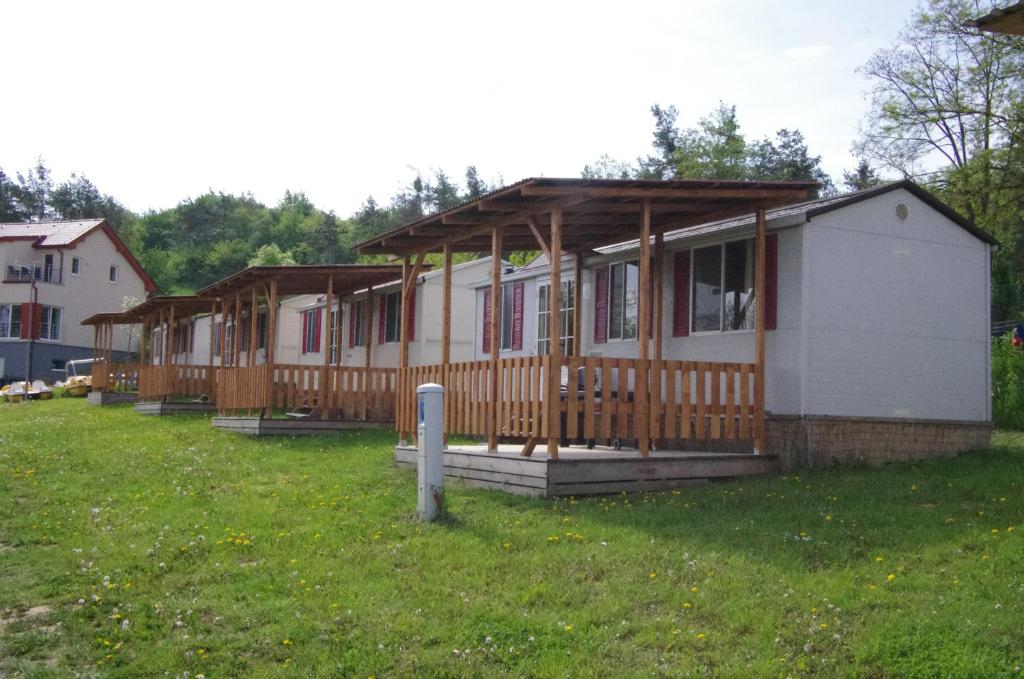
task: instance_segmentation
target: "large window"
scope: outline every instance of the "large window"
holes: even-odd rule
[[[57,270],[55,268],[55,259],[53,254],[46,254],[44,258],[43,271],[43,281],[49,283],[55,283],[59,282],[59,278]]]
[[[333,364],[337,363],[339,344],[338,346],[339,335],[338,331],[339,327],[339,309],[332,309],[330,313],[329,332],[329,362]]]
[[[401,307],[400,292],[395,292],[387,293],[384,298],[385,335],[384,342],[398,342],[400,339],[400,305]]]
[[[221,356],[221,336],[223,329],[222,323],[212,323],[213,343],[213,352],[214,356]]]
[[[570,280],[560,282],[560,351],[562,355],[570,355],[573,350],[574,339],[575,299],[575,282]],[[548,353],[550,344],[549,333],[550,311],[550,284],[543,284],[538,286],[538,296],[537,351],[538,355],[544,355]]]
[[[302,316],[303,328],[303,333],[302,354],[318,353],[320,348],[319,343],[320,336],[319,329],[322,316],[322,309],[316,309],[303,312]]]
[[[41,306],[40,331],[40,339],[49,340],[60,340],[61,322],[62,313],[60,308],[48,306]]]
[[[365,334],[366,322],[366,315],[367,301],[360,300],[349,304],[350,315],[350,335],[349,344],[353,347],[361,347],[365,346],[366,340]]]
[[[617,263],[610,266],[609,279],[609,310],[608,339],[636,340],[638,323],[639,277],[639,268],[637,260]]]
[[[266,310],[259,310],[257,318],[258,346],[256,347],[260,350],[266,350],[268,330],[268,315]]]
[[[0,304],[0,338],[19,338],[21,331],[21,306],[17,304]]]
[[[754,244],[752,239],[727,243],[693,250],[692,317],[692,327],[694,332],[716,332],[754,329]]]
[[[71,274],[75,276],[79,276],[81,272],[81,259],[78,257],[71,257]]]

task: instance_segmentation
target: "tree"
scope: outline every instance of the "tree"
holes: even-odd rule
[[[21,172],[17,174],[19,186],[18,199],[27,218],[42,221],[51,217],[52,213],[47,202],[53,189],[53,182],[51,174],[41,156],[37,158],[35,166],[23,175]]]
[[[338,260],[339,225],[335,213],[332,211],[322,217],[320,223],[315,232],[315,237],[316,247],[319,254],[318,258],[318,263],[330,264],[336,264]]]
[[[968,26],[968,20],[986,13],[995,4],[980,0],[930,0],[914,12],[894,46],[875,53],[861,71],[873,80],[871,108],[856,148],[863,155],[904,176],[923,178],[948,204],[997,237],[1002,243],[993,260],[992,314],[997,318],[1008,318],[1024,311],[1024,237],[1020,234],[1024,216],[1024,149],[1024,38],[982,33]],[[938,167],[936,171],[922,174],[922,169]]]
[[[272,243],[260,247],[252,257],[248,261],[248,266],[279,265],[293,265],[297,263],[289,250],[282,251],[276,244]]]
[[[761,141],[749,146],[747,154],[750,167],[748,178],[760,180],[790,181],[809,180],[818,182],[819,186],[814,195],[830,196],[836,193],[835,187],[831,179],[821,168],[821,156],[811,156],[803,136],[799,130],[780,129],[776,134],[776,143],[766,138]]]
[[[28,218],[28,214],[24,208],[20,193],[20,187],[0,169],[0,222],[19,222],[24,221]]]
[[[489,191],[487,184],[479,178],[478,172],[475,165],[471,165],[466,168],[465,176],[466,180],[466,191],[465,198],[470,200],[478,198]]]
[[[871,165],[869,161],[865,158],[861,158],[858,162],[857,167],[851,171],[844,171],[843,176],[843,184],[850,191],[858,191],[863,190],[877,186],[883,183],[882,179]]]
[[[618,161],[612,158],[608,154],[603,154],[599,159],[592,164],[586,165],[581,174],[582,178],[587,179],[630,179],[636,172],[629,164]]]
[[[88,178],[72,173],[71,178],[56,187],[51,193],[49,202],[52,209],[63,219],[83,219],[99,217],[104,213],[104,198],[96,187]]]
[[[425,187],[427,193],[429,206],[434,211],[440,211],[449,209],[463,202],[463,198],[460,196],[458,186],[452,183],[446,174],[441,170],[434,171],[434,183]]]

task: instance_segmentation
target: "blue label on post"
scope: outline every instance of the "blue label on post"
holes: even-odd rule
[[[425,420],[425,399],[421,396],[418,400],[419,420],[418,418],[419,424],[424,424]]]

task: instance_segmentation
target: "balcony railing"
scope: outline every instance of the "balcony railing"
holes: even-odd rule
[[[33,281],[51,283],[60,283],[59,271],[52,265],[48,265],[42,262],[17,262],[7,263],[4,269],[4,282],[13,283],[29,283]]]

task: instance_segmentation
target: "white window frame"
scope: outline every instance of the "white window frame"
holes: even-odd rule
[[[315,308],[303,311],[302,323],[305,325],[305,342],[301,348],[303,355],[317,354],[316,347],[317,313],[317,309]]]
[[[353,348],[366,346],[366,311],[368,300],[357,300],[349,303],[350,314],[355,314],[354,319],[354,339],[350,338],[350,343]]]
[[[21,304],[0,304],[0,309],[7,309],[7,327],[0,330],[5,330],[6,334],[0,334],[0,339],[20,339],[22,322],[21,315]],[[17,328],[17,332],[12,332],[15,309],[18,315]]]
[[[117,284],[119,280],[119,269],[118,265],[110,265],[108,273],[108,279],[109,283],[113,284]]]
[[[63,309],[60,307],[45,305],[40,305],[41,318],[40,323],[40,341],[52,341],[59,342],[61,338],[61,323],[63,319]],[[57,323],[53,323],[55,315],[57,318]],[[56,329],[56,336],[53,335]]]
[[[513,349],[514,341],[514,288],[515,282],[504,282],[499,289],[499,303],[497,307],[499,314],[499,351],[509,351]]]
[[[639,259],[625,259],[608,263],[607,290],[606,296],[607,304],[606,314],[607,328],[606,342],[635,342],[639,333],[639,303],[641,292],[639,288]],[[628,288],[628,280],[625,276],[629,264],[636,266],[638,274],[636,312],[636,330],[637,336],[629,337],[622,337],[622,331],[625,327],[626,313],[626,304]],[[612,337],[613,279],[613,268],[617,266],[622,266],[624,275],[622,307],[622,314],[623,323],[619,330],[620,337]]]
[[[331,309],[328,315],[329,320],[328,339],[329,363],[333,365],[337,363],[340,350],[341,329],[339,325],[341,313],[340,305]]]
[[[564,356],[572,354],[575,341],[575,289],[576,281],[572,278],[562,278],[559,286],[567,286],[567,297],[569,304],[560,306],[560,312],[563,318],[563,322],[560,326],[560,336],[561,354]],[[550,317],[550,299],[547,305],[542,303],[542,292],[550,289],[550,281],[537,283],[537,334],[536,349],[537,355],[545,355],[549,353],[548,349],[549,333],[545,324]],[[563,328],[571,331],[570,334],[563,334]]]
[[[725,309],[726,297],[724,291],[725,287],[726,269],[725,250],[727,244],[736,242],[747,241],[754,242],[754,237],[744,236],[704,245],[694,246],[689,250],[690,262],[690,279],[688,283],[689,307],[689,327],[691,336],[699,336],[752,333],[756,330],[756,298],[752,309],[753,321],[750,328],[730,329],[725,329]],[[696,309],[694,289],[694,281],[696,273],[695,250],[712,248],[718,246],[720,253],[720,287],[723,291],[719,313],[720,326],[718,330],[696,330],[695,317]],[[754,253],[751,266],[756,268],[756,253]],[[756,271],[752,271],[756,281]]]
[[[385,335],[384,339],[385,343],[396,343],[401,341],[401,323],[402,319],[401,304],[401,291],[393,291],[384,294],[384,311]],[[389,316],[393,308],[396,308],[395,315],[394,336],[392,339],[389,329]],[[391,300],[395,300],[393,304]]]
[[[77,277],[81,275],[81,258],[76,256],[72,256],[71,261],[70,272],[72,276],[76,276]]]
[[[60,282],[59,270],[56,256],[52,253],[45,253],[42,268],[42,282],[52,284],[56,284]]]

